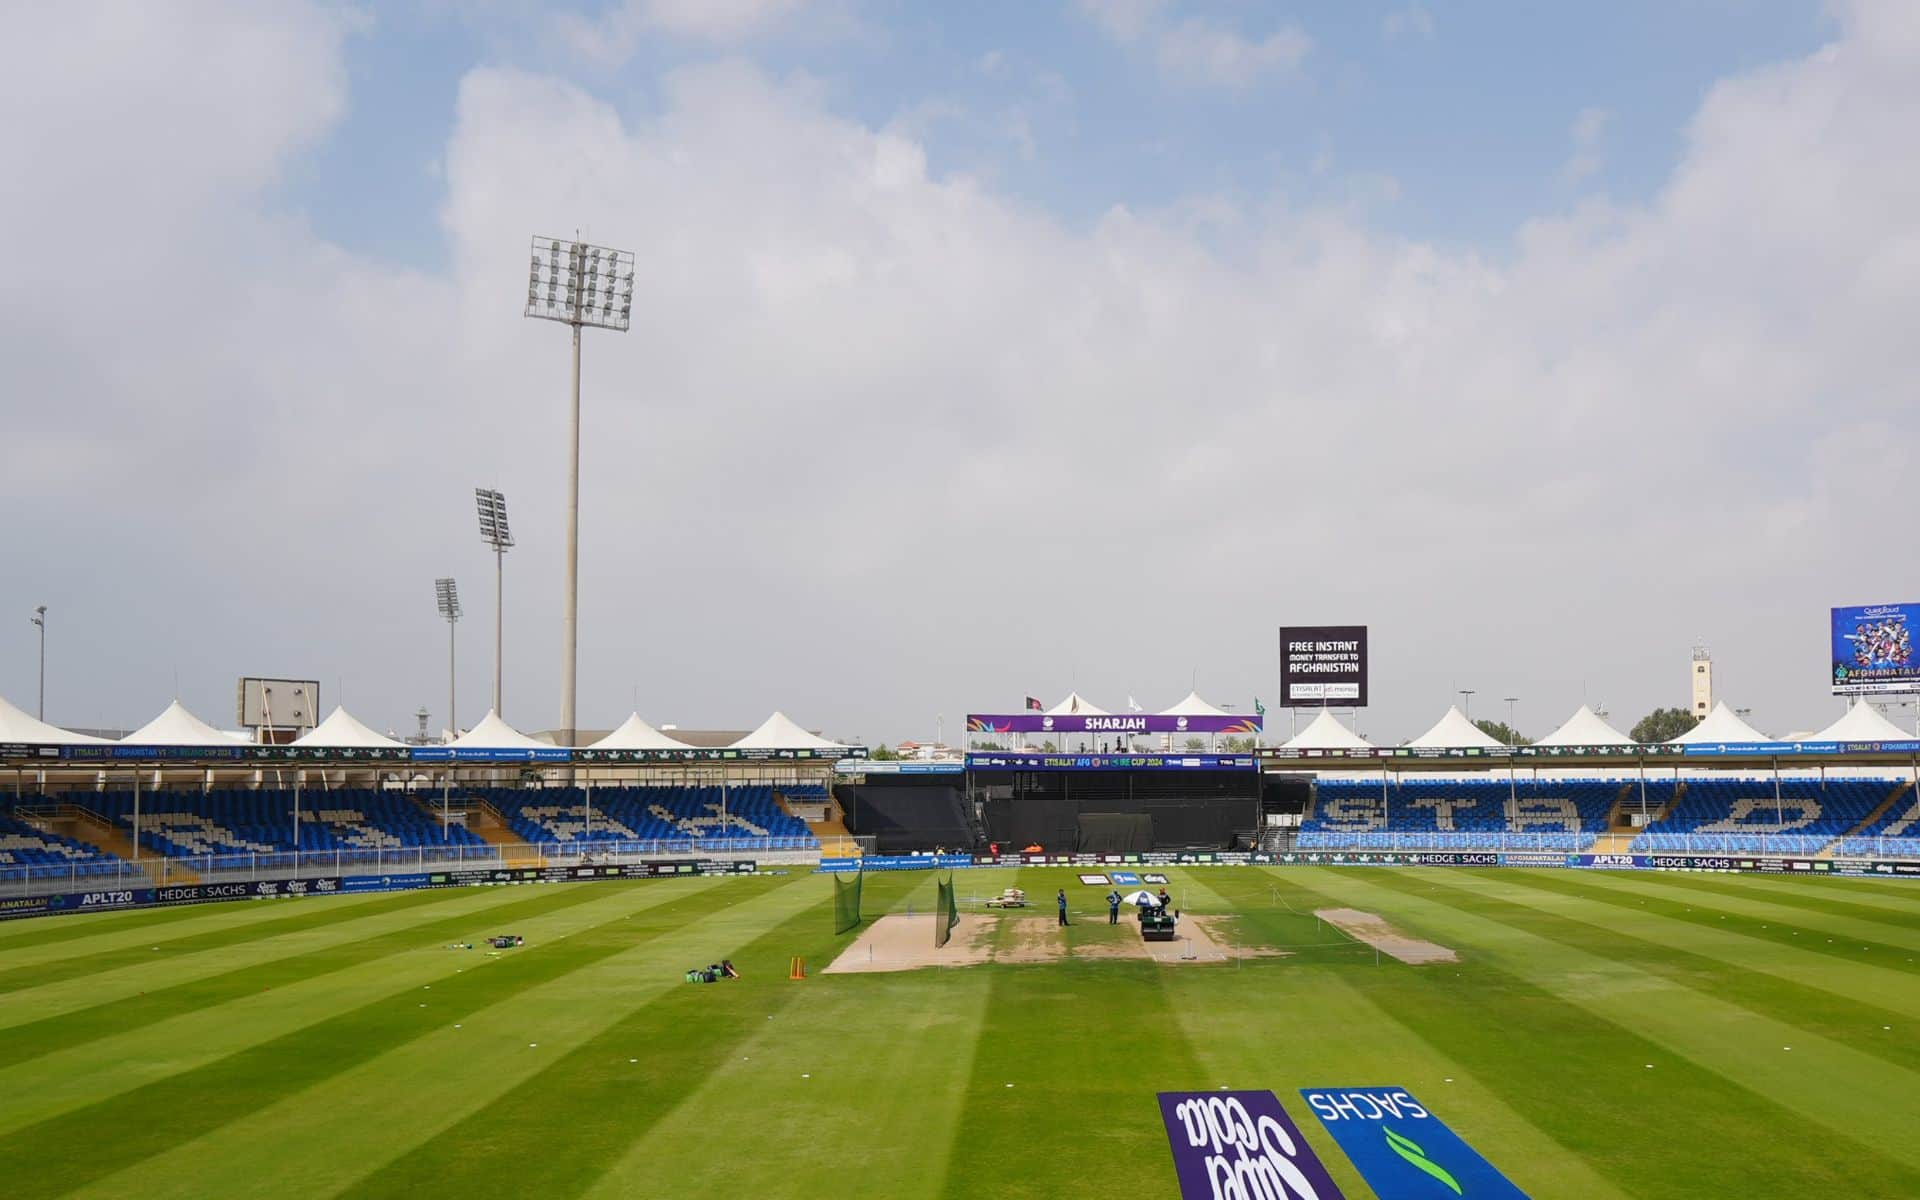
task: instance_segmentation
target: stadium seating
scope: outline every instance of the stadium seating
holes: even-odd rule
[[[204,792],[151,792],[140,795],[140,842],[142,849],[161,855],[220,855],[276,853],[294,850],[294,793],[290,790],[232,790]],[[443,827],[403,793],[366,789],[308,789],[301,792],[298,849],[305,852],[398,850],[484,844],[461,825]],[[84,803],[131,831],[134,799],[131,792],[89,793]]]
[[[807,849],[819,846],[806,824],[781,807],[770,785],[728,786],[668,786],[594,787],[590,794],[579,788],[465,789],[462,794],[488,802],[502,814],[520,837],[535,843],[695,841],[718,838],[774,839],[773,848]]]
[[[1536,849],[1578,852],[1606,830],[1609,811],[1623,792],[1636,801],[1644,794],[1647,812],[1658,817],[1631,841],[1632,852],[1758,853],[1815,854],[1829,847],[1840,853],[1920,853],[1920,799],[1908,788],[1869,826],[1843,842],[1838,840],[1863,824],[1901,784],[1895,779],[1783,779],[1761,778],[1723,778],[1539,781],[1483,780],[1424,779],[1415,777],[1382,788],[1379,780],[1322,779],[1296,845],[1303,849]]]
[[[1303,849],[1392,849],[1412,846],[1440,849],[1490,849],[1502,847],[1574,852],[1587,848],[1606,827],[1607,816],[1622,787],[1620,781],[1596,780],[1544,781],[1495,779],[1475,780],[1412,778],[1383,787],[1378,780],[1321,779],[1313,808],[1303,822],[1297,845]]]
[[[1810,855],[1818,852],[1859,825],[1886,800],[1896,781],[1885,779],[1781,779],[1774,779],[1702,778],[1687,780],[1673,811],[1636,837],[1631,848],[1637,852],[1683,851],[1732,854],[1769,852]],[[1666,795],[1671,796],[1672,782],[1665,784]]]
[[[1851,837],[1843,838],[1836,848],[1837,853],[1852,855],[1885,855],[1909,857],[1920,857],[1920,792],[1908,783],[1894,784],[1892,802],[1883,813]]]
[[[120,860],[76,840],[45,832],[10,816],[0,815],[0,879],[17,879],[56,876],[91,878],[117,875],[120,870]]]

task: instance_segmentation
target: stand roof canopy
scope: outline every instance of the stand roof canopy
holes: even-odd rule
[[[1458,706],[1450,706],[1445,715],[1432,727],[1419,737],[1407,743],[1407,747],[1424,748],[1490,748],[1504,745],[1471,723]]]
[[[845,745],[818,736],[804,729],[781,712],[775,712],[757,728],[733,743],[733,748],[782,750],[789,749],[847,749]]]
[[[13,742],[42,745],[77,744],[100,744],[104,739],[73,732],[44,722],[19,709],[0,696],[0,742]]]

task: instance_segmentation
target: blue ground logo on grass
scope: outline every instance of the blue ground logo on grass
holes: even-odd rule
[[[1303,1097],[1375,1193],[1398,1200],[1444,1200],[1453,1196],[1502,1200],[1526,1200],[1526,1196],[1404,1088],[1391,1087],[1301,1089]]]
[[[1157,1094],[1175,1163],[1181,1200],[1345,1200],[1302,1134],[1271,1091],[1220,1091]]]

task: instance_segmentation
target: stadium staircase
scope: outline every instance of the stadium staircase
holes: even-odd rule
[[[463,814],[465,828],[483,842],[498,848],[503,864],[510,866],[537,866],[541,858],[540,852],[511,828],[511,824],[494,805],[483,799],[467,795],[453,794],[448,797],[447,808],[449,812]],[[438,799],[429,793],[412,792],[408,794],[418,808],[436,822],[442,819],[442,809]]]
[[[1815,858],[1831,859],[1847,838],[1861,835],[1865,831],[1874,827],[1914,786],[1912,780],[1901,780],[1893,787],[1887,796],[1872,812],[1842,835],[1816,853]]]
[[[858,856],[862,851],[844,823],[844,815],[838,802],[829,795],[824,798],[824,805],[816,798],[810,797],[797,804],[782,791],[775,789],[775,799],[783,810],[805,824],[809,831],[821,844],[823,854],[837,856]],[[808,819],[813,811],[821,811],[823,816],[819,820]]]
[[[1591,848],[1593,854],[1627,854],[1632,842],[1643,829],[1632,822],[1633,817],[1641,812],[1639,785],[1633,781],[1622,784],[1608,816],[1608,831],[1597,837]],[[1647,810],[1649,825],[1668,814],[1671,805]]]
[[[91,846],[100,852],[126,861],[142,870],[153,883],[188,884],[199,882],[199,876],[175,863],[162,872],[162,863],[151,854],[138,856],[129,831],[123,831],[105,816],[78,804],[64,803],[51,816],[51,820],[66,827],[55,831]]]

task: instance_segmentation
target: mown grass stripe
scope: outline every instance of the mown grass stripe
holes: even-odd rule
[[[1140,1194],[1143,1179],[1166,1180],[1167,1143],[1152,1093],[1161,1090],[1211,1090],[1217,1083],[1203,1070],[1175,1016],[1162,973],[1171,969],[1152,962],[1076,957],[1050,963],[1003,965],[993,970],[962,1108],[954,1126],[943,1195],[950,1200]],[[1067,1154],[1039,1154],[1034,1149],[1065,1114],[1097,1114]],[[1016,877],[1037,902],[1040,914],[1052,915],[1055,876],[1024,870]],[[1085,1053],[1082,1038],[1124,1039],[1127,1029],[1152,1030],[1154,1036],[1132,1039],[1126,1055]]]
[[[329,896],[231,903],[267,906],[266,921],[225,921],[211,929],[186,928],[172,931],[172,936],[147,939],[59,959],[15,966],[9,961],[0,972],[0,995],[89,975],[99,975],[123,966],[153,964],[157,953],[174,960],[208,949],[226,949],[340,925],[344,922],[394,912],[402,912],[446,901],[445,891],[420,891],[384,895],[376,903],[337,909]]]
[[[149,949],[154,945],[217,930],[257,924],[263,927],[310,911],[300,900],[227,901],[176,906],[153,913],[192,918],[156,925],[151,923],[103,930],[80,936],[21,946],[0,946],[0,968],[11,970],[34,964],[53,963],[104,951],[134,947]],[[343,913],[392,897],[377,893],[358,895],[336,895],[325,899]],[[50,918],[40,923],[56,924]]]
[[[1803,908],[1794,895],[1756,895],[1727,890],[1712,878],[1694,880],[1682,875],[1649,875],[1587,872],[1597,884],[1600,873],[1609,876],[1604,885],[1624,895],[1656,901],[1680,900],[1684,906],[1715,910],[1715,924],[1742,925],[1757,936],[1789,938],[1796,944],[1817,931],[1821,938],[1834,937],[1836,955],[1861,955],[1882,965],[1906,967],[1908,958],[1916,960],[1911,969],[1920,972],[1920,920],[1903,920],[1891,913],[1873,912],[1864,917],[1834,914],[1832,905],[1809,901]],[[1841,949],[1851,942],[1852,952]],[[1792,938],[1793,928],[1803,932]]]
[[[470,897],[449,913],[434,907],[428,920],[302,954],[239,964],[226,972],[187,979],[109,1004],[98,1004],[0,1030],[0,1079],[4,1079],[4,1069],[136,1029],[154,1029],[165,1036],[167,1021],[263,995],[273,998],[303,982],[469,935],[480,922],[520,922],[563,911],[596,899],[586,882],[575,885],[558,885],[537,895],[503,889],[485,897]]]
[[[1314,890],[1341,897],[1354,907],[1374,911],[1388,905],[1400,920],[1439,935],[1435,941],[1473,944],[1488,961],[1602,1020],[1626,1007],[1644,1036],[1762,1096],[1771,1097],[1837,1136],[1859,1141],[1859,1154],[1878,1153],[1912,1167],[1920,1166],[1920,1144],[1908,1136],[1907,1122],[1874,1098],[1920,1090],[1920,1076],[1880,1059],[1634,967],[1476,914],[1448,903],[1455,890],[1423,877],[1431,872],[1410,871],[1397,880],[1383,879],[1401,869],[1338,872],[1330,868],[1299,868]]]
[[[0,921],[0,961],[11,963],[14,952],[118,935],[133,939],[148,935],[145,931],[160,933],[179,925],[219,919],[220,915],[257,906],[252,903],[213,902],[174,905],[138,910],[64,914]],[[349,906],[383,898],[378,894],[332,896],[333,900]]]
[[[534,953],[512,954],[443,982],[428,1006],[422,1008],[413,995],[386,996],[201,1066],[0,1136],[0,1160],[14,1165],[8,1194],[16,1200],[56,1196],[105,1178],[149,1157],[169,1151],[379,1056],[384,1052],[629,948],[633,940],[659,936],[678,925],[678,908],[696,906],[706,893],[693,893],[645,911],[641,922],[623,915]],[[578,891],[618,885],[582,884]]]
[[[1657,872],[1630,875],[1628,882],[1654,886],[1683,886],[1689,895],[1710,894],[1734,901],[1772,904],[1805,913],[1816,913],[1862,923],[1911,931],[1920,929],[1920,907],[1880,902],[1868,897],[1834,895],[1845,886],[1841,881],[1832,881],[1832,888],[1792,887],[1759,876],[1703,875]]]
[[[1628,995],[1595,998],[1606,1006],[1571,1001],[1563,975],[1538,983],[1488,949],[1500,942],[1463,936],[1463,930],[1485,920],[1446,906],[1447,890],[1436,900],[1400,894],[1379,879],[1398,869],[1275,868],[1281,886],[1305,906],[1349,906],[1380,913],[1401,928],[1458,948],[1465,957],[1459,964],[1416,967],[1393,964],[1342,972],[1379,1009],[1466,1067],[1474,1080],[1629,1194],[1646,1200],[1687,1200],[1726,1194],[1729,1180],[1765,1180],[1768,1195],[1920,1195],[1920,1170],[1846,1134],[1834,1138],[1831,1152],[1810,1153],[1804,1113],[1780,1087],[1752,1087],[1626,1024],[1662,1001],[1654,995],[1637,1005]],[[1537,1186],[1529,1161],[1510,1161],[1499,1146],[1468,1138],[1534,1196],[1582,1194]],[[1422,1101],[1451,1105],[1444,1085]],[[1791,1137],[1755,1137],[1759,1130],[1802,1131]],[[1593,986],[1591,973],[1580,972],[1571,987]],[[1684,1114],[1685,1137],[1672,1136],[1677,1114]],[[1312,1087],[1369,1081],[1317,1080]],[[1420,886],[1420,871],[1406,882]]]
[[[1820,914],[1803,914],[1789,902],[1772,906],[1773,915],[1763,920],[1737,907],[1728,908],[1715,893],[1629,890],[1629,884],[1600,882],[1587,873],[1560,873],[1524,876],[1486,875],[1488,886],[1515,885],[1605,904],[1616,913],[1654,917],[1677,922],[1665,935],[1740,947],[1746,957],[1725,959],[1736,966],[1768,961],[1777,947],[1780,965],[1802,964],[1827,986],[1855,991],[1875,990],[1908,982],[1893,976],[1920,976],[1920,953],[1886,942],[1864,940],[1822,927]]]
[[[198,1198],[197,1164],[219,1162],[224,1174],[263,1194],[333,1195],[480,1108],[651,997],[681,986],[680,974],[696,956],[749,939],[790,914],[805,883],[791,880],[717,880],[711,889],[661,904],[656,883],[628,885],[635,904],[629,915],[499,960],[551,959],[532,986],[498,988],[457,1012],[382,1040],[372,1055],[358,1055],[345,1069],[307,1080],[195,1136],[176,1138],[171,1146],[85,1188],[79,1196]],[[460,978],[493,975],[491,967]],[[351,1157],[337,1152],[342,1145],[353,1146]]]
[[[1821,956],[1707,928],[1607,896],[1586,894],[1560,880],[1537,876],[1521,881],[1441,876],[1441,883],[1460,889],[1459,907],[1654,973],[1694,990],[1710,990],[1715,997],[1920,1073],[1920,1045],[1907,1036],[1920,1018],[1920,994],[1911,994],[1874,968],[1822,962]],[[1881,996],[1899,1007],[1890,1008],[1864,1002],[1867,996]]]
[[[1348,1196],[1372,1194],[1318,1121],[1297,1107],[1298,1088],[1372,1082],[1403,1086],[1440,1111],[1449,1124],[1534,1196],[1577,1196],[1587,1200],[1627,1200],[1623,1186],[1549,1132],[1532,1109],[1524,1110],[1426,1035],[1378,1006],[1374,994],[1381,986],[1433,987],[1437,977],[1387,960],[1376,968],[1371,955],[1317,953],[1284,959],[1249,959],[1234,969],[1174,970],[1167,975],[1176,1011],[1198,1056],[1222,1084],[1275,1090],[1300,1119],[1301,1127]],[[1283,904],[1258,875],[1191,871],[1187,888],[1197,909],[1238,913],[1240,931],[1253,944],[1275,945],[1319,939],[1309,905],[1295,892]],[[1350,940],[1328,927],[1327,936]]]
[[[150,961],[14,992],[0,1010],[0,1034],[11,1028],[93,1008],[126,1005],[147,994],[200,980],[237,981],[237,974],[246,970],[410,929],[422,922],[462,911],[467,904],[456,891],[440,891],[417,905],[378,913],[344,912],[327,924],[280,937],[203,949],[199,953],[171,958],[163,953],[151,954]],[[313,906],[311,912],[328,915],[325,899],[288,902]]]
[[[446,978],[489,966],[485,950],[449,950],[441,940],[331,972],[323,972],[268,991],[254,991],[144,1025],[133,1025],[0,1071],[0,1132],[33,1123],[200,1066],[382,997],[418,992],[417,1000],[427,1000]],[[511,927],[540,945],[571,930],[629,914],[633,907],[599,892],[593,899],[543,911],[515,913]],[[463,942],[502,927],[491,923],[502,908],[481,905],[476,896],[472,926],[458,936]]]
[[[826,913],[810,905],[743,945],[716,947],[710,958],[731,957],[749,978],[723,984],[669,986],[613,1017],[605,1028],[558,1055],[531,1076],[356,1183],[342,1194],[352,1197],[413,1196],[425,1191],[459,1195],[484,1189],[489,1181],[521,1168],[528,1138],[541,1147],[540,1193],[554,1197],[580,1195],[614,1167],[626,1150],[695,1092],[723,1062],[738,1056],[738,1047],[771,1023],[784,1026],[786,1010],[804,991],[784,978],[786,961],[797,953],[819,961],[837,941]],[[862,907],[885,907],[919,879],[867,880]],[[702,1147],[701,1187],[716,1187],[724,1165]]]

